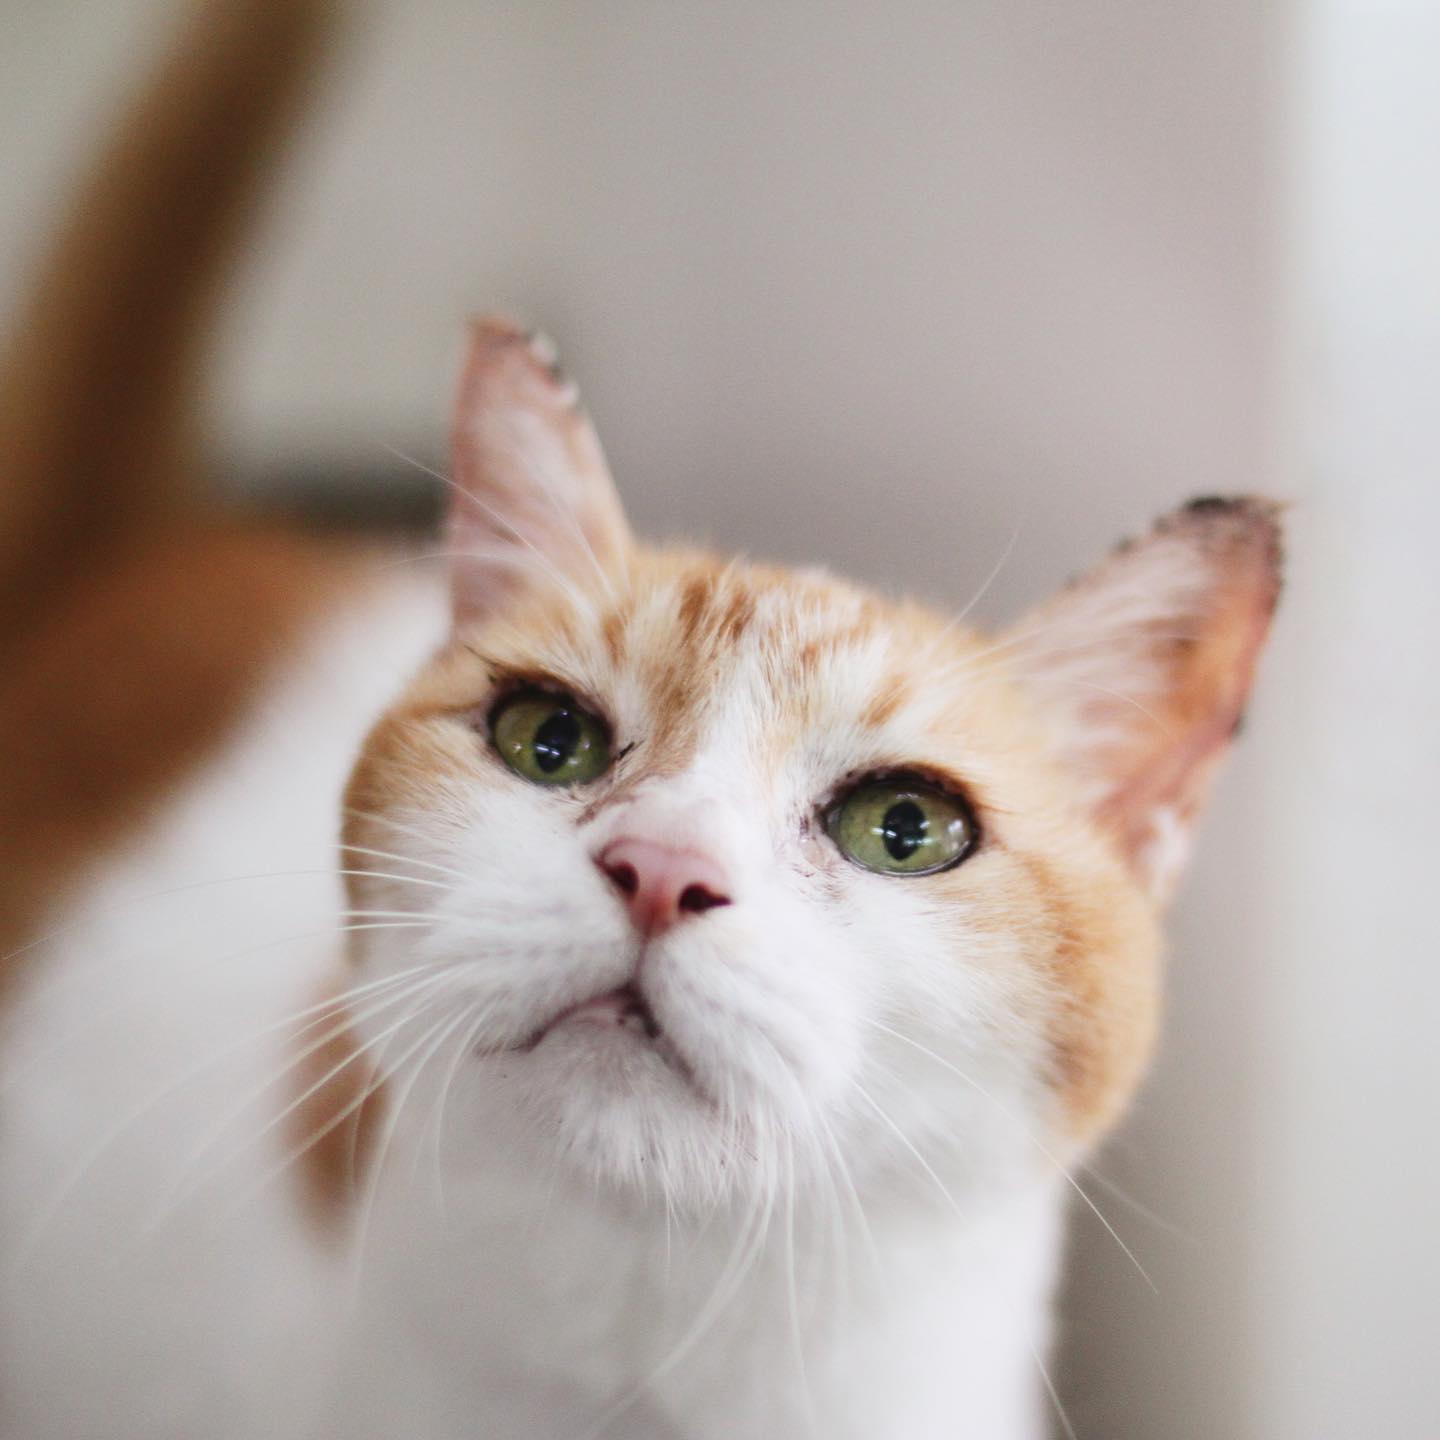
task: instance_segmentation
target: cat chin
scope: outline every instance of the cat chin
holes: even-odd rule
[[[553,1026],[530,1048],[484,1057],[481,1065],[490,1072],[488,1117],[509,1132],[501,1141],[518,1147],[548,1169],[557,1159],[587,1186],[596,1183],[645,1202],[662,1200],[668,1205],[706,1207],[736,1193],[760,1188],[762,1179],[751,1122],[728,1117],[695,1083],[685,1066],[661,1041],[621,1024],[604,1025],[585,1018]]]
[[[688,1092],[691,1100],[707,1103],[689,1065],[666,1034],[652,1030],[636,1017],[585,1007],[561,1018],[521,1049],[538,1068],[553,1064],[569,1071],[577,1083],[591,1089],[604,1104],[621,1104],[657,1093]]]

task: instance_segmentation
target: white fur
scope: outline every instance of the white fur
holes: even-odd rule
[[[429,928],[361,931],[355,982],[377,982],[423,962],[449,966],[410,1022],[381,1040],[404,1006],[361,1023],[395,1073],[383,1164],[344,1245],[328,1246],[306,1224],[287,1172],[273,1178],[293,1137],[266,1128],[275,1093],[215,1130],[287,1058],[275,1039],[246,1039],[309,1003],[339,944],[334,851],[339,789],[366,725],[440,632],[434,596],[379,597],[321,630],[245,731],[138,842],[73,897],[6,1023],[0,1115],[6,1153],[0,1188],[6,1266],[0,1363],[8,1436],[556,1437],[661,1437],[802,1436],[1029,1440],[1043,1431],[1037,1358],[1044,1350],[1060,1208],[1057,1183],[1028,1133],[1039,1126],[1038,1037],[1013,1020],[1020,966],[955,913],[933,914],[923,887],[859,872],[793,818],[813,810],[817,790],[870,759],[845,727],[823,728],[787,760],[779,783],[752,760],[767,717],[767,680],[758,653],[741,649],[688,769],[577,825],[572,800],[493,775],[397,817],[384,845],[411,858],[367,865],[416,879],[378,882],[389,909],[424,912]],[[735,902],[639,952],[621,905],[590,858],[611,834],[635,826],[705,836],[733,877]],[[556,1030],[528,1053],[509,1049],[562,1006],[626,980],[641,962],[664,1028],[696,1082],[615,1027]],[[643,697],[619,675],[594,675],[619,706],[618,728],[644,729]],[[875,684],[862,672],[821,678],[822,702],[841,714]]]
[[[335,874],[339,792],[367,726],[437,638],[442,617],[434,590],[398,582],[322,626],[221,754],[134,842],[91,877],[51,919],[51,937],[31,949],[20,993],[10,999],[0,1040],[0,1412],[7,1437],[144,1436],[149,1440],[310,1435],[332,1389],[325,1341],[336,1335],[333,1263],[303,1226],[289,1185],[274,1183],[245,1198],[288,1143],[278,1130],[251,1144],[279,1092],[263,1095],[217,1133],[217,1124],[290,1058],[279,1037],[261,1032],[309,1004],[338,944],[339,881]]]

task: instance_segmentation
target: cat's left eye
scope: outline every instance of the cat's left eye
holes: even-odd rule
[[[899,776],[866,780],[839,798],[826,816],[826,828],[840,851],[857,864],[875,872],[896,875],[925,875],[949,868],[966,858],[978,841],[978,826],[966,801],[919,778]]]
[[[536,784],[548,786],[571,786],[595,780],[608,769],[611,761],[609,734],[603,722],[565,697],[538,691],[524,691],[502,702],[491,719],[492,740],[498,753],[517,774]]]

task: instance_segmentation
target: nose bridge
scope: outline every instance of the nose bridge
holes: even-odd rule
[[[666,795],[661,787],[638,794],[628,803],[618,809],[607,829],[611,837],[623,835],[662,848],[703,852],[722,863],[729,858],[729,827],[723,803],[714,797],[698,794]]]
[[[652,830],[659,839],[686,828],[717,835],[719,844],[736,838],[738,793],[752,774],[761,736],[767,679],[761,674],[754,645],[730,646],[710,655],[676,653],[670,657],[662,679],[647,672],[626,708],[636,751],[610,800],[596,816],[602,830],[623,811],[626,828]]]
[[[736,868],[743,857],[737,804],[737,768],[731,757],[710,753],[698,754],[683,771],[644,776],[624,796],[595,816],[594,841],[596,848],[621,835],[672,848],[700,851],[727,868]]]

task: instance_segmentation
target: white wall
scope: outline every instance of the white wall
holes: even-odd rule
[[[1094,1221],[1078,1220],[1066,1393],[1082,1440],[1416,1435],[1440,1404],[1419,1347],[1436,1336],[1434,1254],[1423,1224],[1437,1209],[1426,1111],[1436,1065],[1421,1028],[1434,1013],[1433,928],[1419,912],[1435,850],[1419,800],[1432,785],[1437,692],[1425,661],[1432,462],[1436,325],[1435,115],[1425,71],[1440,38],[1422,0],[1317,0],[1290,16],[1276,0],[888,0],[616,0],[588,6],[557,0],[374,0],[335,69],[231,311],[215,394],[216,444],[238,469],[272,474],[289,459],[333,456],[365,472],[390,465],[387,443],[439,460],[460,317],[473,308],[511,308],[555,332],[601,424],[621,485],[642,525],[787,558],[824,559],[873,581],[963,603],[1015,536],[1013,553],[979,609],[993,617],[1040,593],[1151,514],[1195,492],[1275,488],[1298,497],[1292,585],[1248,740],[1222,788],[1177,922],[1166,1048],[1133,1122],[1098,1167],[1168,1225],[1093,1191],[1160,1286],[1155,1298]],[[166,0],[1,0],[0,308],[8,301],[94,122],[163,24]]]
[[[1440,1155],[1436,1140],[1440,1093],[1440,934],[1435,899],[1440,863],[1440,682],[1435,665],[1440,519],[1440,127],[1440,9],[1428,0],[1314,0],[1296,68],[1291,296],[1293,313],[1288,435],[1306,498],[1291,598],[1293,633],[1265,718],[1268,767],[1261,858],[1266,873],[1265,1086],[1256,1094],[1251,1308],[1264,1347],[1252,1366],[1262,1433],[1307,1440],[1440,1434],[1440,1241]]]
[[[1156,507],[1189,493],[1254,483],[1265,417],[1263,68],[1269,63],[1268,9],[1240,0],[1149,7],[1126,0],[907,0],[903,3],[627,0],[588,6],[557,0],[373,0],[288,177],[225,334],[217,413],[222,449],[242,466],[337,449],[372,469],[387,442],[435,450],[444,429],[459,316],[477,307],[511,307],[555,331],[598,416],[626,491],[646,522],[834,560],[878,578],[964,596],[1022,524],[1021,543],[996,593],[1021,594],[1028,566],[1054,578]],[[85,152],[79,125],[96,114],[90,79],[111,94],[170,0],[0,0],[8,9],[0,119],[22,164],[0,180],[0,284],[11,284],[62,166]]]

